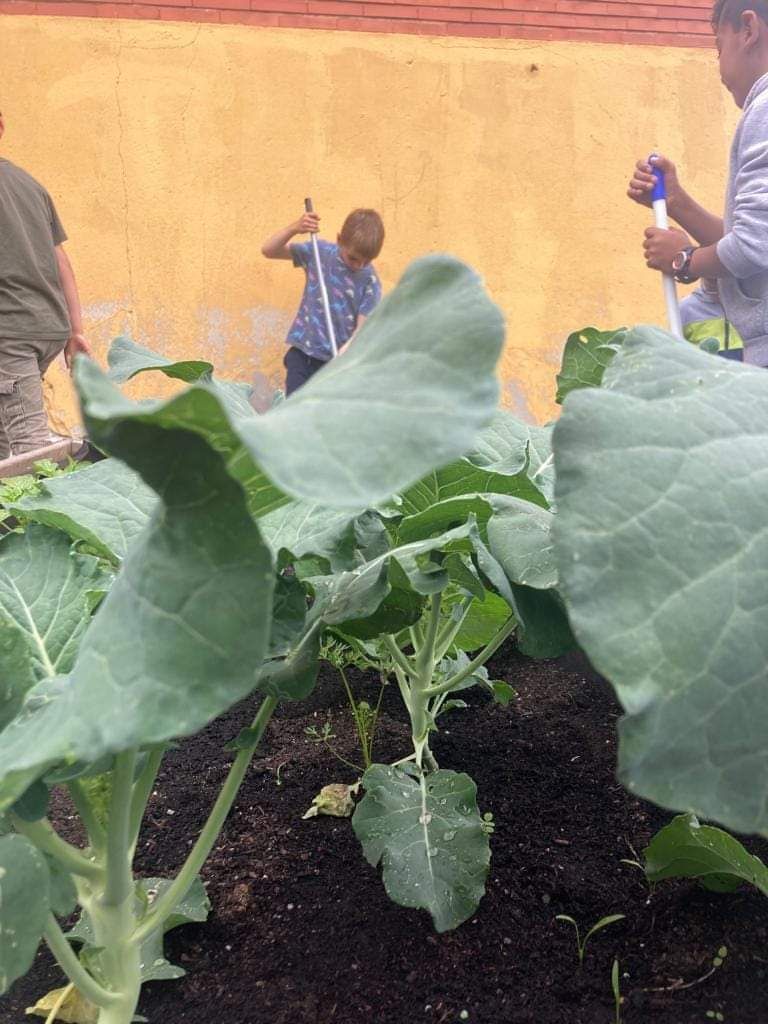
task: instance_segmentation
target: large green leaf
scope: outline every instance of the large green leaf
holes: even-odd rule
[[[469,537],[474,529],[472,522],[439,535],[393,548],[354,569],[331,576],[314,577],[309,580],[315,591],[315,600],[311,615],[314,620],[320,619],[328,625],[340,625],[350,620],[363,619],[373,615],[391,591],[387,566],[394,559],[402,573],[398,578],[402,587],[406,580],[417,594],[428,594],[448,584],[448,576],[438,563],[423,563],[433,552],[440,552]]]
[[[48,868],[42,855],[27,839],[19,835],[9,834],[0,837],[0,994],[6,992],[12,983],[27,972],[35,956],[50,911]]]
[[[362,777],[366,796],[358,805],[353,817],[353,826],[369,863],[376,867],[381,861],[387,894],[400,905],[428,909],[439,932],[455,928],[473,914],[482,898],[490,861],[489,841],[476,804],[476,787],[469,775],[441,770],[426,776],[416,775],[397,767],[374,764]]]
[[[626,333],[625,329],[610,331],[601,331],[591,327],[572,333],[567,339],[563,355],[561,371],[557,378],[558,387],[556,401],[561,404],[567,395],[574,390],[600,386],[606,369],[623,343]]]
[[[496,496],[492,501],[493,511],[486,528],[489,549],[502,566],[507,576],[512,582],[538,589],[550,589],[557,586],[557,568],[551,532],[554,517],[551,512],[529,502],[511,497]]]
[[[70,678],[33,688],[22,712],[0,736],[0,806],[16,798],[33,778],[61,760],[91,762],[103,755],[191,734],[253,689],[255,670],[265,656],[269,638],[274,578],[270,556],[246,507],[243,492],[230,477],[220,456],[193,433],[161,429],[128,416],[110,424],[111,449],[133,465],[162,498],[144,533],[133,544],[116,581],[85,636]]]
[[[72,553],[69,539],[63,534],[35,524],[22,534],[9,534],[0,544],[0,715],[0,729],[4,728],[18,712],[26,694],[39,680],[70,671],[80,642],[90,618],[91,594],[99,585],[104,574],[96,558]]]
[[[250,385],[240,382],[220,380],[214,376],[212,364],[206,361],[196,360],[173,361],[123,336],[114,339],[108,354],[109,378],[118,383],[123,383],[141,373],[158,371],[168,377],[189,383],[199,381],[206,382],[218,395],[223,405],[227,406],[234,415],[248,417],[255,415],[250,399],[253,390]]]
[[[261,517],[259,525],[263,536],[276,557],[281,550],[288,550],[296,559],[311,554],[327,560],[332,569],[348,568],[353,558],[355,539],[351,524],[363,510],[335,509],[307,502],[293,501]]]
[[[129,338],[122,336],[113,341],[108,354],[109,378],[118,383],[123,383],[140,373],[158,369],[168,377],[187,382],[196,381],[202,377],[210,377],[213,372],[213,365],[206,361],[191,360],[173,361],[133,341]]]
[[[632,790],[664,806],[697,814],[743,832],[768,830],[768,634],[768,373],[711,356],[650,327],[632,331],[612,364],[603,389],[582,391],[569,397],[555,432],[558,515],[553,527],[561,579],[574,632],[597,669],[611,680],[627,713],[620,726],[620,777]]]
[[[768,897],[768,869],[759,858],[749,854],[740,842],[726,832],[714,827],[700,824],[693,814],[684,814],[678,816],[656,834],[644,852],[646,874],[651,883],[671,878],[695,878],[716,891],[732,891],[745,881],[757,888]]]
[[[490,472],[511,475],[526,471],[542,494],[551,502],[554,488],[554,470],[552,452],[552,425],[539,426],[522,422],[506,410],[499,408],[489,424],[478,436],[472,450],[466,458],[476,466]]]
[[[467,459],[461,459],[441,469],[432,471],[402,494],[402,513],[408,517],[423,515],[435,506],[450,499],[471,498],[479,494],[493,493],[513,495],[545,507],[546,500],[527,474],[526,466],[513,473],[492,472],[476,466]]]
[[[157,493],[146,485],[139,474],[118,459],[106,459],[74,473],[42,481],[40,495],[23,498],[8,507],[13,511],[20,511],[28,518],[68,533],[74,540],[81,540],[113,562],[119,562],[124,558],[130,545],[146,524],[157,501]]]

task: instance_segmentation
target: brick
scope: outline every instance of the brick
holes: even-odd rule
[[[98,17],[98,3],[70,2],[52,2],[50,3],[38,3],[36,13],[43,15],[58,16],[91,17]]]
[[[220,23],[220,11],[214,9],[210,9],[190,7],[186,8],[178,7],[169,7],[165,8],[160,8],[159,16],[161,20],[169,21],[203,23]]]
[[[288,14],[278,15],[278,23],[281,27],[316,28],[332,29],[337,27],[337,18],[332,16]]]
[[[360,2],[350,2],[350,0],[308,0],[308,13],[312,14],[355,17],[363,14],[363,4]]]
[[[37,4],[28,0],[10,0],[10,2],[0,2],[0,14],[13,14],[11,15],[33,14],[37,13]]]
[[[235,10],[222,10],[220,13],[220,22],[223,24],[239,24],[248,25],[254,27],[279,27],[279,15],[276,13]]]
[[[365,16],[375,18],[387,17],[397,19],[414,19],[415,17],[417,8],[409,4],[396,4],[392,3],[383,5],[364,3],[362,12]]]
[[[273,13],[306,13],[307,9],[307,0],[251,0],[250,6],[252,11],[261,11]]]

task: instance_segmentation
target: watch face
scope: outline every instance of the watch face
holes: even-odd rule
[[[672,261],[672,267],[675,272],[679,272],[685,267],[687,259],[687,254],[684,250],[675,254]]]

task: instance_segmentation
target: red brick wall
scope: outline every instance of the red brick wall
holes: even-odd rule
[[[712,46],[709,18],[713,0],[505,0],[151,0],[145,4],[129,0],[0,0],[0,13],[65,15],[89,17],[118,17],[296,27],[444,35],[519,38],[543,40],[582,40],[621,43],[642,43],[675,46]]]

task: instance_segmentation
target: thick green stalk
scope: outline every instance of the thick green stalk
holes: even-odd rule
[[[432,595],[429,615],[423,637],[423,643],[415,653],[415,669],[410,678],[410,698],[409,709],[412,731],[412,739],[416,753],[416,765],[422,770],[425,758],[430,769],[436,768],[437,764],[429,748],[429,723],[428,710],[429,700],[427,689],[434,674],[435,666],[435,648],[440,623],[441,593]]]
[[[95,881],[102,881],[103,871],[100,865],[89,859],[76,847],[63,840],[56,832],[46,818],[35,822],[27,822],[12,814],[11,820],[15,830],[29,839],[43,852],[54,858],[71,873]]]
[[[276,698],[266,696],[251,727],[255,735],[255,740],[248,748],[239,751],[232,765],[226,781],[200,835],[175,880],[136,929],[135,942],[141,943],[160,927],[187,893],[217,840],[224,822],[233,804],[245,774],[278,702]]]
[[[135,885],[132,870],[132,855],[130,831],[131,802],[137,753],[135,749],[117,755],[113,772],[106,845],[106,879],[103,890],[83,903],[93,926],[95,945],[100,948],[99,967],[117,999],[99,1012],[98,1024],[130,1024],[137,1006],[141,988],[140,947],[134,940],[136,917]]]
[[[117,755],[113,772],[106,850],[106,883],[101,903],[112,907],[121,905],[129,896],[133,896],[134,888],[131,867],[129,827],[135,765],[137,754],[135,749]]]
[[[118,997],[113,993],[103,988],[85,969],[80,962],[71,945],[64,935],[55,917],[51,914],[48,919],[44,933],[45,940],[57,962],[68,978],[85,998],[99,1007],[107,1007],[115,1003]]]
[[[424,691],[430,698],[449,692],[471,675],[478,669],[483,666],[486,662],[514,630],[518,624],[516,619],[512,617],[500,628],[489,643],[461,670],[452,677],[440,684],[430,686]]]

